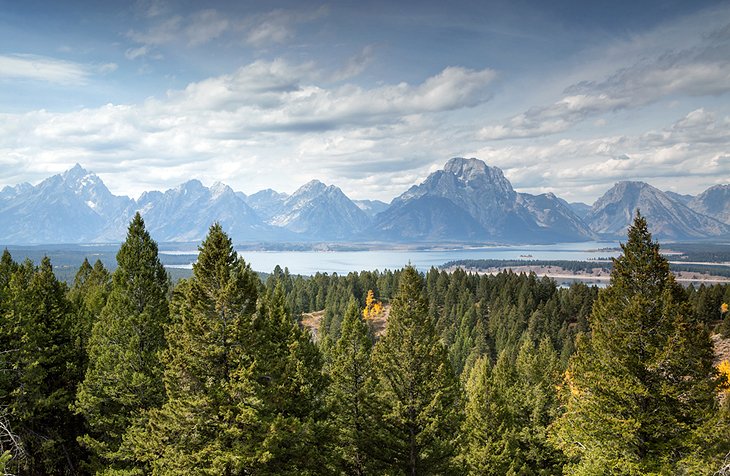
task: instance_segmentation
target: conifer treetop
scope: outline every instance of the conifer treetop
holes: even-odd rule
[[[620,245],[623,252],[621,256],[613,259],[613,269],[611,275],[611,285],[634,291],[636,293],[649,293],[649,295],[656,295],[667,284],[668,280],[673,282],[669,268],[669,263],[660,253],[660,244],[653,240],[645,219],[637,209],[634,221],[628,232],[628,241]]]

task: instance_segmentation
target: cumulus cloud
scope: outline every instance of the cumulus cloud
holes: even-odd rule
[[[711,111],[696,108],[660,130],[642,133],[582,139],[569,139],[551,140],[547,138],[526,145],[498,143],[477,150],[473,153],[494,165],[501,167],[517,189],[534,193],[553,192],[567,199],[591,202],[619,180],[637,180],[646,181],[660,188],[685,193],[699,193],[710,183],[730,183],[730,163],[727,152],[730,142],[730,117],[721,117]]]
[[[319,74],[312,63],[293,65],[282,60],[269,61],[258,61],[243,67],[233,73],[190,84],[183,90],[168,93],[168,100],[158,105],[169,110],[224,110],[237,113],[240,120],[259,130],[306,129],[310,127],[318,130],[344,127],[351,123],[367,124],[377,121],[400,121],[402,116],[443,111],[475,106],[489,99],[489,86],[496,74],[490,69],[476,71],[458,67],[448,67],[417,85],[405,83],[368,88],[347,84],[329,89],[315,82]]]
[[[13,153],[39,168],[65,167],[77,161],[101,174],[115,172],[111,189],[134,195],[149,187],[144,180],[173,185],[192,176],[224,181],[248,193],[270,186],[288,191],[312,178],[347,184],[363,181],[356,196],[388,199],[400,191],[400,173],[408,163],[409,175],[425,175],[434,158],[449,157],[453,135],[440,132],[445,126],[439,116],[457,109],[473,107],[489,100],[494,71],[449,67],[415,85],[403,82],[367,88],[351,84],[331,85],[312,63],[293,64],[282,60],[253,62],[228,75],[211,78],[136,105],[108,105],[65,113],[40,111],[19,115],[0,115],[0,157]],[[248,172],[240,177],[230,177],[230,167]],[[142,166],[150,173],[140,179],[137,166]],[[366,180],[365,175],[379,174],[381,181]],[[272,181],[272,170],[281,171]]]

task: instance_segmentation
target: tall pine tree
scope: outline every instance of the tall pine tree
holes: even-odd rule
[[[56,474],[76,474],[83,456],[76,441],[81,429],[81,421],[68,409],[74,397],[79,380],[78,364],[81,360],[79,349],[74,345],[73,330],[76,326],[70,302],[66,298],[66,285],[58,281],[53,272],[50,261],[46,256],[37,269],[29,260],[15,270],[6,289],[7,305],[2,320],[4,343],[7,347],[3,348],[3,380],[0,392],[0,405],[4,411],[3,419],[18,437],[25,457],[8,462],[10,469],[29,475]]]
[[[682,290],[670,272],[668,262],[660,255],[658,243],[652,241],[645,219],[637,213],[626,243],[621,245],[623,254],[615,259],[609,286],[599,294],[590,318],[591,338],[580,339],[565,376],[564,411],[553,427],[553,440],[572,460],[566,468],[567,474],[591,475],[612,474],[682,474],[685,456],[696,452],[697,433],[717,415],[717,378],[712,363],[712,348],[705,328],[695,320]],[[713,456],[707,455],[706,462],[710,462]]]
[[[372,368],[370,360],[373,342],[368,326],[363,320],[361,311],[356,301],[352,297],[342,322],[340,339],[336,343],[331,352],[331,364],[330,373],[332,380],[330,392],[334,425],[338,433],[337,440],[338,455],[342,463],[342,470],[348,474],[357,475],[367,475],[369,465],[367,453],[371,439],[369,414],[372,409],[374,398],[372,386]]]
[[[463,413],[460,385],[450,364],[446,350],[440,341],[428,314],[428,303],[424,295],[422,278],[414,268],[409,266],[401,274],[398,292],[393,300],[386,334],[376,345],[373,352],[373,363],[379,402],[379,423],[374,432],[379,451],[372,456],[381,460],[387,471],[410,475],[425,474],[448,474],[455,471],[454,462],[460,423]]]
[[[260,418],[266,426],[264,439],[258,448],[259,472],[266,474],[285,474],[298,475],[327,473],[331,459],[327,453],[330,448],[331,436],[327,423],[328,411],[326,401],[327,379],[323,372],[322,357],[309,332],[300,327],[287,307],[282,283],[278,281],[273,291],[264,296],[256,317],[256,338],[260,344],[251,350],[256,361],[255,372],[256,380],[262,384],[258,388],[262,404]]]
[[[168,347],[164,354],[164,378],[167,400],[163,406],[150,412],[148,425],[130,439],[138,458],[149,463],[153,474],[181,474],[222,475],[245,474],[257,465],[256,450],[261,441],[262,425],[260,417],[259,383],[254,377],[255,363],[250,350],[257,345],[254,319],[259,283],[258,277],[234,250],[230,239],[219,224],[214,224],[199,249],[198,259],[193,268],[193,276],[176,288],[171,307],[171,324],[168,334]]]
[[[121,446],[124,436],[132,426],[142,424],[146,410],[160,406],[165,398],[159,353],[165,346],[164,327],[168,321],[168,276],[158,257],[158,247],[146,230],[141,216],[138,212],[129,225],[127,236],[117,255],[118,266],[113,275],[111,292],[98,320],[94,323],[88,345],[88,366],[84,380],[77,394],[75,410],[86,418],[90,430],[82,440],[95,456],[91,469],[98,472],[107,469],[130,469],[136,466],[129,453]]]

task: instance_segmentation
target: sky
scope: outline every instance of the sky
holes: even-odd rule
[[[166,190],[195,177],[207,185],[220,181],[247,195],[268,187],[288,194],[313,178],[338,186],[351,198],[389,201],[440,168],[452,157],[475,157],[501,169],[517,191],[536,194],[550,191],[567,200],[591,204],[619,180],[641,180],[664,190],[695,195],[715,184],[730,183],[730,1],[448,1],[207,1],[141,0],[134,2],[0,0],[0,186],[34,183],[79,164],[100,176],[113,193],[137,198],[144,190]]]

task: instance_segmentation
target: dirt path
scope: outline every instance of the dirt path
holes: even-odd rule
[[[301,324],[304,328],[309,329],[312,334],[313,338],[316,342],[319,336],[320,325],[326,311],[323,310],[307,313],[303,313],[302,316]],[[383,311],[373,318],[366,320],[371,328],[375,336],[379,337],[384,334],[388,317],[390,313],[390,304],[384,304]]]

